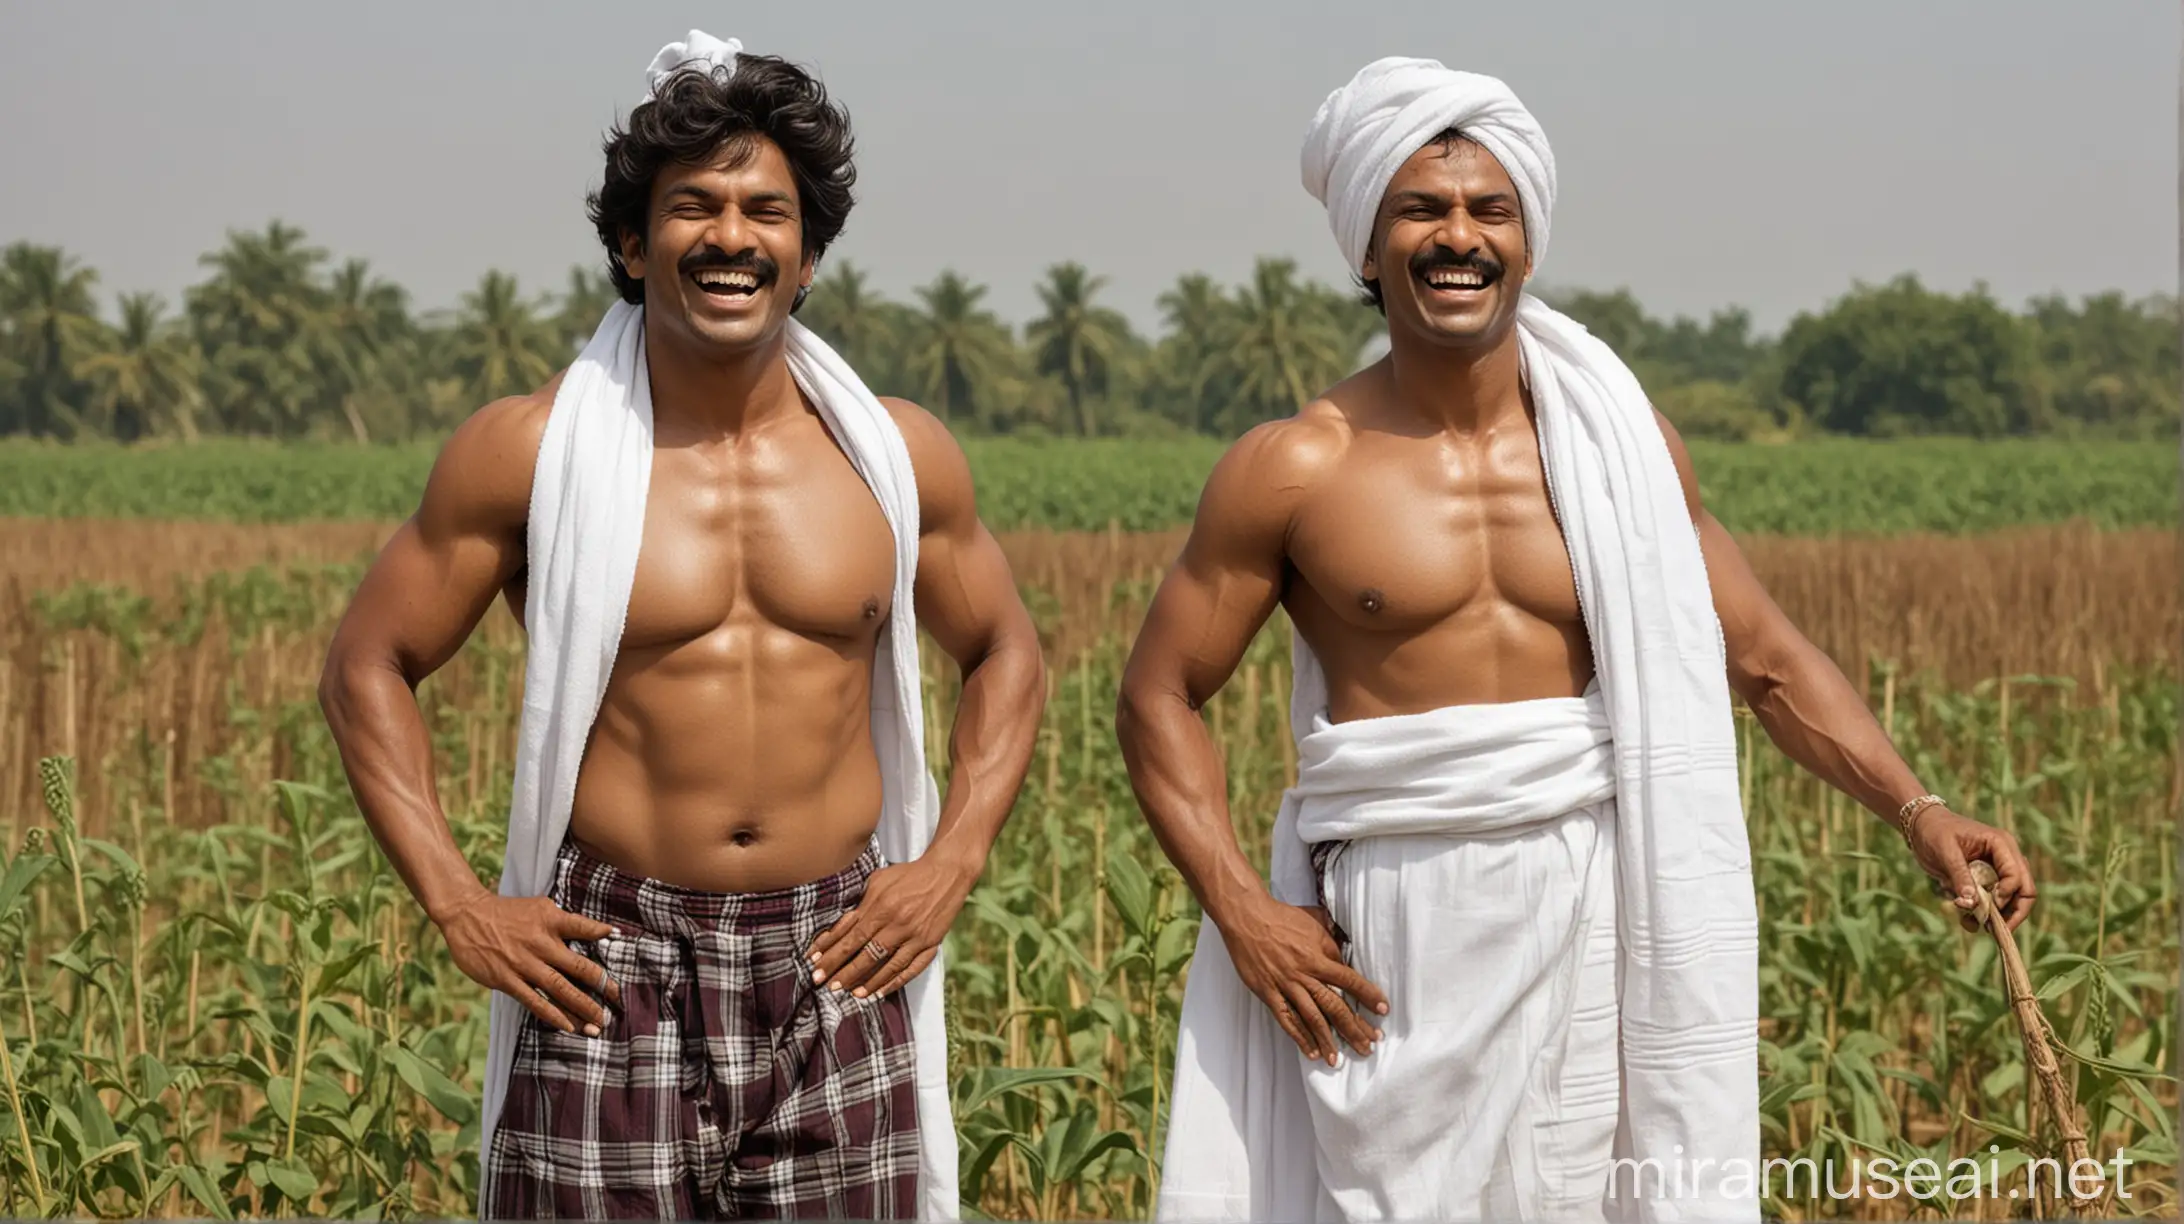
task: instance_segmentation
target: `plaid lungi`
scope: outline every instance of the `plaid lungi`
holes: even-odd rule
[[[484,1218],[908,1218],[915,1213],[919,1155],[911,1028],[900,991],[877,1001],[813,986],[807,952],[816,937],[862,896],[866,879],[883,864],[875,847],[834,877],[759,895],[708,893],[629,876],[570,844],[559,855],[550,896],[562,907],[631,932],[572,948],[601,962],[621,986],[621,1004],[599,1038],[561,1032],[526,1014],[492,1147],[481,1172],[480,1211]]]

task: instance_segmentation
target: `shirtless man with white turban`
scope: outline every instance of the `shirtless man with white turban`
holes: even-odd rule
[[[1373,62],[1323,104],[1306,137],[1303,176],[1390,333],[1389,356],[1235,444],[1209,478],[1188,543],[1154,599],[1122,684],[1117,726],[1141,807],[1206,911],[1183,1011],[1160,1214],[1167,1219],[1758,1219],[1757,929],[1730,704],[1734,689],[1784,752],[1900,830],[1919,865],[1970,907],[1969,859],[1992,861],[2007,921],[2022,922],[2035,888],[2015,840],[1928,795],[1839,670],[1784,617],[1702,504],[1686,449],[1613,351],[1523,290],[1545,255],[1556,188],[1552,153],[1540,128],[1503,83],[1422,59]],[[1298,779],[1275,820],[1271,889],[1238,849],[1217,754],[1198,715],[1278,604],[1293,622]]]

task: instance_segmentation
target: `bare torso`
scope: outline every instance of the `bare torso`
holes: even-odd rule
[[[1467,437],[1424,428],[1392,402],[1392,386],[1373,369],[1362,372],[1307,409],[1295,424],[1300,446],[1310,449],[1310,485],[1291,523],[1281,602],[1328,672],[1331,721],[1340,722],[1462,705],[1581,695],[1592,678],[1593,666],[1567,549],[1549,496],[1530,413],[1501,413],[1498,425]]]
[[[713,891],[765,891],[821,878],[856,859],[877,825],[881,803],[880,772],[868,722],[873,663],[881,628],[892,611],[894,540],[879,505],[814,413],[772,420],[736,439],[675,439],[664,431],[656,447],[640,553],[621,648],[579,775],[569,832],[578,843],[617,867],[664,882]],[[507,594],[521,619],[521,576]]]

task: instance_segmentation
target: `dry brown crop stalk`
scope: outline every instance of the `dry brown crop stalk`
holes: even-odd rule
[[[72,703],[91,831],[102,836],[107,812],[119,810],[107,766],[129,753],[138,734],[160,745],[173,735],[171,793],[154,792],[162,818],[197,828],[220,818],[231,800],[204,781],[203,765],[248,737],[225,716],[231,699],[260,710],[310,698],[309,683],[342,592],[329,591],[324,615],[310,625],[232,625],[217,611],[194,642],[156,641],[142,662],[130,665],[92,630],[49,631],[34,612],[36,594],[82,582],[117,583],[154,597],[153,626],[173,607],[172,583],[241,564],[352,561],[385,539],[385,524],[238,525],[218,523],[0,519],[0,807],[19,811],[36,797],[30,766],[40,751],[63,747]],[[1907,676],[1927,670],[1958,687],[2026,671],[2077,678],[2079,691],[2041,700],[2095,702],[2114,699],[2105,680],[2112,669],[2172,668],[2183,628],[2175,531],[2100,532],[2063,526],[1960,539],[1834,540],[1752,537],[1742,541],[1746,554],[1785,611],[1856,680],[1867,677],[1870,657],[1897,659]],[[1152,589],[1182,543],[1183,533],[1011,532],[1000,537],[1018,581],[1031,590],[1051,668],[1068,668],[1087,649],[1128,646]],[[482,784],[513,753],[516,665],[489,708],[500,715],[467,728]],[[430,683],[438,701],[458,710],[485,710],[483,651],[470,649]],[[498,610],[482,625],[482,646],[520,660],[520,631]],[[70,639],[79,639],[73,677],[63,665]],[[249,646],[253,636],[275,648],[277,660]],[[258,744],[267,758],[290,745]]]
[[[2075,1172],[2091,1160],[2088,1142],[2069,1088],[2063,1078],[2054,1048],[2058,1041],[2044,1014],[2011,928],[1997,919],[1993,890],[1998,878],[1992,866],[1983,860],[1970,864],[1978,892],[1977,919],[1996,940],[2003,969],[2006,993],[2022,1039],[2028,1072],[2028,1133],[2037,1133],[2039,1114],[2044,1111],[2054,1124],[2062,1145],[2064,1166],[2071,1174],[2057,1179],[2069,1195],[2073,1212],[2091,1212],[2102,1196],[2077,1198]],[[2037,1184],[2029,1186],[2039,1201]]]

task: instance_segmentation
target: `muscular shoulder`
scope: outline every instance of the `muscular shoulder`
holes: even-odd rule
[[[1296,416],[1257,425],[1240,437],[1218,461],[1207,482],[1205,500],[1224,511],[1258,517],[1268,514],[1290,515],[1339,465],[1351,439],[1346,420],[1323,401],[1309,405]]]
[[[423,529],[470,534],[521,529],[526,518],[539,448],[559,383],[559,376],[535,392],[499,399],[480,408],[461,424],[442,447],[429,479],[417,521]]]
[[[937,417],[908,400],[881,396],[878,401],[888,412],[905,440],[918,490],[921,532],[929,532],[947,526],[964,526],[976,518],[975,497],[968,461],[958,441]]]

